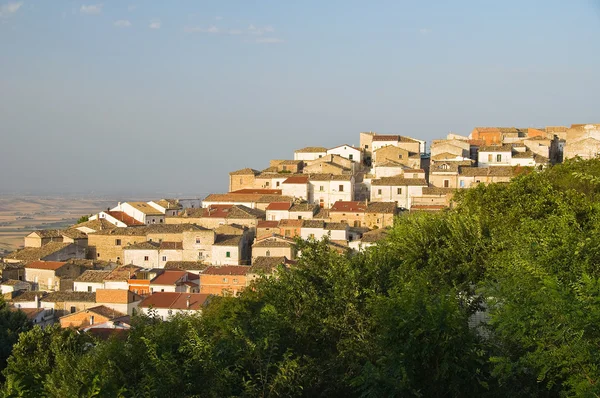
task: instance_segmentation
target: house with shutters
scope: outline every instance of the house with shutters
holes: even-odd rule
[[[322,208],[330,208],[336,202],[340,200],[345,201],[350,201],[354,199],[355,176],[351,175],[317,174],[311,174],[309,177],[309,193],[308,202],[317,205]]]

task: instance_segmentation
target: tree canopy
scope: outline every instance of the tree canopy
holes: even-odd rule
[[[540,172],[523,173],[509,183],[484,185],[457,193],[453,209],[436,214],[414,213],[400,216],[385,240],[360,254],[333,253],[325,241],[300,242],[302,257],[292,269],[279,271],[277,278],[261,278],[238,297],[218,297],[199,316],[176,316],[166,323],[154,317],[137,316],[128,338],[103,341],[69,330],[36,328],[21,334],[3,373],[6,380],[1,392],[6,396],[194,396],[203,397],[248,396],[270,397],[311,396],[383,397],[396,396],[447,396],[520,397],[599,396],[600,390],[600,206],[600,160],[572,160]]]

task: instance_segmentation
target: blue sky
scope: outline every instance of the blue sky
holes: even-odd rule
[[[130,195],[164,193],[202,196],[227,189],[228,172],[242,167],[267,168],[269,159],[292,158],[294,149],[311,145],[358,144],[359,131],[402,134],[430,141],[451,131],[467,135],[474,126],[546,126],[600,121],[600,3],[594,0],[412,1],[130,1],[77,2],[0,0],[0,192],[92,192]]]

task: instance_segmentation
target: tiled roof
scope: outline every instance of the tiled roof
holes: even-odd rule
[[[406,142],[410,142],[417,143],[420,142],[416,140],[409,137],[407,137],[399,135],[382,135],[376,134],[375,136],[374,134],[372,141],[387,141]]]
[[[246,168],[234,171],[233,171],[228,174],[232,175],[256,175],[260,173],[260,171],[250,168]]]
[[[166,261],[164,269],[171,269],[194,270],[202,270],[208,266],[202,262],[198,261]]]
[[[304,147],[306,148],[299,149],[294,152],[297,153],[317,153],[324,152],[324,154],[327,150],[327,148],[323,147]]]
[[[152,206],[145,202],[125,202],[129,205],[146,215],[162,215],[163,213],[153,207]]]
[[[57,270],[66,264],[68,264],[66,262],[46,261],[35,261],[30,263],[24,268],[34,269],[47,270],[51,270],[55,271]]]
[[[47,302],[63,302],[67,301],[80,302],[96,302],[96,293],[82,292],[66,292],[60,291],[58,292],[51,292],[41,300]]]
[[[529,158],[533,159],[533,152],[527,150],[523,152],[514,152],[516,153],[512,154],[512,158],[518,159],[521,158]]]
[[[430,186],[428,187],[424,187],[422,191],[423,196],[424,195],[447,195],[456,192],[456,188],[450,188],[436,187]]]
[[[298,204],[293,204],[289,211],[292,212],[302,212],[313,211],[313,215],[317,209],[318,211],[319,207],[320,206],[316,205],[307,203],[302,203]]]
[[[174,285],[188,274],[187,271],[179,270],[165,270],[164,272],[156,276],[150,283],[153,285]]]
[[[305,184],[307,183],[309,179],[308,176],[292,176],[294,177],[290,177],[283,181],[282,184]]]
[[[244,275],[250,270],[250,266],[230,265],[226,265],[224,266],[210,266],[205,269],[202,273],[202,275]]]
[[[373,180],[371,184],[374,186],[427,186],[426,180],[422,178],[414,178],[392,177],[384,177],[380,179]]]
[[[331,150],[336,149],[341,147],[345,147],[353,149],[357,151],[361,151],[360,149],[355,147],[351,145],[346,144],[342,144],[328,149],[328,151]]]
[[[279,189],[261,189],[247,188],[229,192],[231,194],[253,194],[274,195],[281,195],[283,190]]]
[[[103,235],[126,236],[145,236],[147,232],[146,227],[118,227],[113,229],[103,230],[99,230],[95,232],[89,235]]]
[[[268,221],[262,220],[257,223],[257,228],[274,228],[278,227],[279,223],[279,221],[272,221],[266,220]]]
[[[437,211],[442,210],[446,208],[448,206],[440,205],[414,205],[411,207],[411,211],[414,210]]]
[[[72,228],[88,228],[97,231],[105,229],[113,229],[117,227],[113,224],[107,221],[106,219],[101,218],[99,219],[87,221],[79,224],[74,225]]]
[[[17,284],[24,283],[29,283],[27,282],[11,279],[5,281],[0,283],[1,285],[8,286],[16,286]]]
[[[145,242],[141,242],[129,245],[123,247],[123,250],[158,250],[160,245],[158,243],[154,242],[144,241]]]
[[[330,212],[364,212],[367,208],[367,204],[363,201],[338,201],[330,208]]]
[[[512,150],[512,145],[510,144],[506,144],[502,145],[492,145],[480,146],[479,149],[479,153],[486,152],[511,152]]]
[[[73,281],[78,282],[101,283],[110,275],[111,271],[109,270],[87,270]]]
[[[112,319],[125,316],[127,314],[124,314],[111,308],[102,305],[94,307],[89,308],[70,314],[65,315],[60,318],[63,319],[73,316],[78,315],[81,313],[91,313],[99,315],[109,319]]]
[[[258,199],[257,203],[263,203],[282,202],[293,202],[294,198],[289,196],[269,195],[264,195]]]
[[[225,194],[210,194],[203,200],[206,202],[256,202],[264,195],[260,194],[236,194],[229,193]]]
[[[273,211],[286,211],[290,209],[292,205],[290,202],[271,202],[266,208],[266,210]]]
[[[267,238],[262,240],[258,241],[251,246],[254,248],[263,248],[284,247],[289,247],[293,245],[293,241],[289,240],[285,241],[283,241],[280,239]]]
[[[51,242],[39,247],[27,247],[13,252],[5,256],[5,258],[10,259],[18,260],[26,262],[41,260],[50,255],[68,247],[72,243],[55,242]]]
[[[302,227],[303,223],[303,220],[295,219],[281,219],[279,223],[279,227],[282,228],[288,227],[289,228],[298,228]]]
[[[61,238],[62,234],[60,230],[54,229],[51,229],[47,230],[39,230],[31,232],[30,235],[32,234],[36,234],[37,235],[41,238]]]
[[[311,220],[303,220],[303,223],[302,228],[323,228],[324,226],[324,221],[322,220],[317,220],[313,219]]]
[[[74,239],[87,239],[87,234],[77,229],[72,228],[70,229],[66,229],[61,231],[61,234],[69,238]]]
[[[131,279],[131,278],[137,271],[142,268],[131,264],[128,265],[124,265],[113,270],[111,272],[106,278],[105,280],[120,281]]]
[[[370,202],[368,205],[366,212],[369,213],[384,213],[395,214],[397,211],[397,204],[394,202]]]
[[[386,229],[378,229],[371,231],[367,232],[362,236],[361,241],[364,242],[376,242],[383,239],[387,236],[387,232],[388,233]]]
[[[318,220],[328,219],[329,217],[329,209],[319,208],[317,213],[313,216],[313,219]]]
[[[139,305],[139,307],[144,308],[170,309],[183,310],[200,310],[206,303],[210,296],[209,294],[187,293],[165,292],[156,292],[144,299]]]
[[[309,174],[309,179],[312,181],[349,181],[354,177],[351,175],[342,175],[328,174],[324,173],[326,174]]]
[[[275,257],[259,256],[254,259],[251,266],[249,272],[254,273],[259,273],[263,272],[266,273],[270,273],[277,267],[286,263],[286,256]]]
[[[23,302],[34,301],[36,296],[38,297],[38,300],[40,300],[44,297],[48,295],[48,292],[40,291],[21,291],[20,293],[13,297],[10,301],[15,302]]]
[[[217,235],[217,238],[214,243],[214,246],[239,246],[239,244],[243,239],[243,235]]]
[[[182,242],[166,242],[164,241],[160,243],[160,250],[183,250],[183,246]]]
[[[332,222],[328,222],[324,224],[324,229],[329,230],[345,230],[348,228],[348,224],[346,223]]]
[[[460,175],[465,176],[485,176],[508,177],[512,177],[514,174],[514,169],[510,166],[493,166],[491,167],[482,168],[478,167],[463,167],[460,171]]]
[[[183,206],[175,199],[162,199],[160,200],[154,202],[165,209],[182,209]]]

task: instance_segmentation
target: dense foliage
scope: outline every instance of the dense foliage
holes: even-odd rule
[[[438,214],[412,214],[401,217],[385,241],[361,254],[344,256],[331,252],[325,242],[302,242],[302,258],[294,269],[280,272],[278,279],[262,279],[237,298],[216,298],[200,316],[178,316],[166,323],[151,317],[135,317],[135,327],[125,340],[98,341],[70,330],[36,328],[21,335],[4,372],[6,379],[2,392],[5,396],[125,396],[192,396],[213,397],[236,396],[284,397],[295,396],[353,396],[376,397],[403,396],[498,396],[599,396],[600,390],[600,160],[571,161],[542,172],[524,173],[508,184],[481,186],[457,194],[455,209]],[[485,309],[485,324],[476,325]]]

